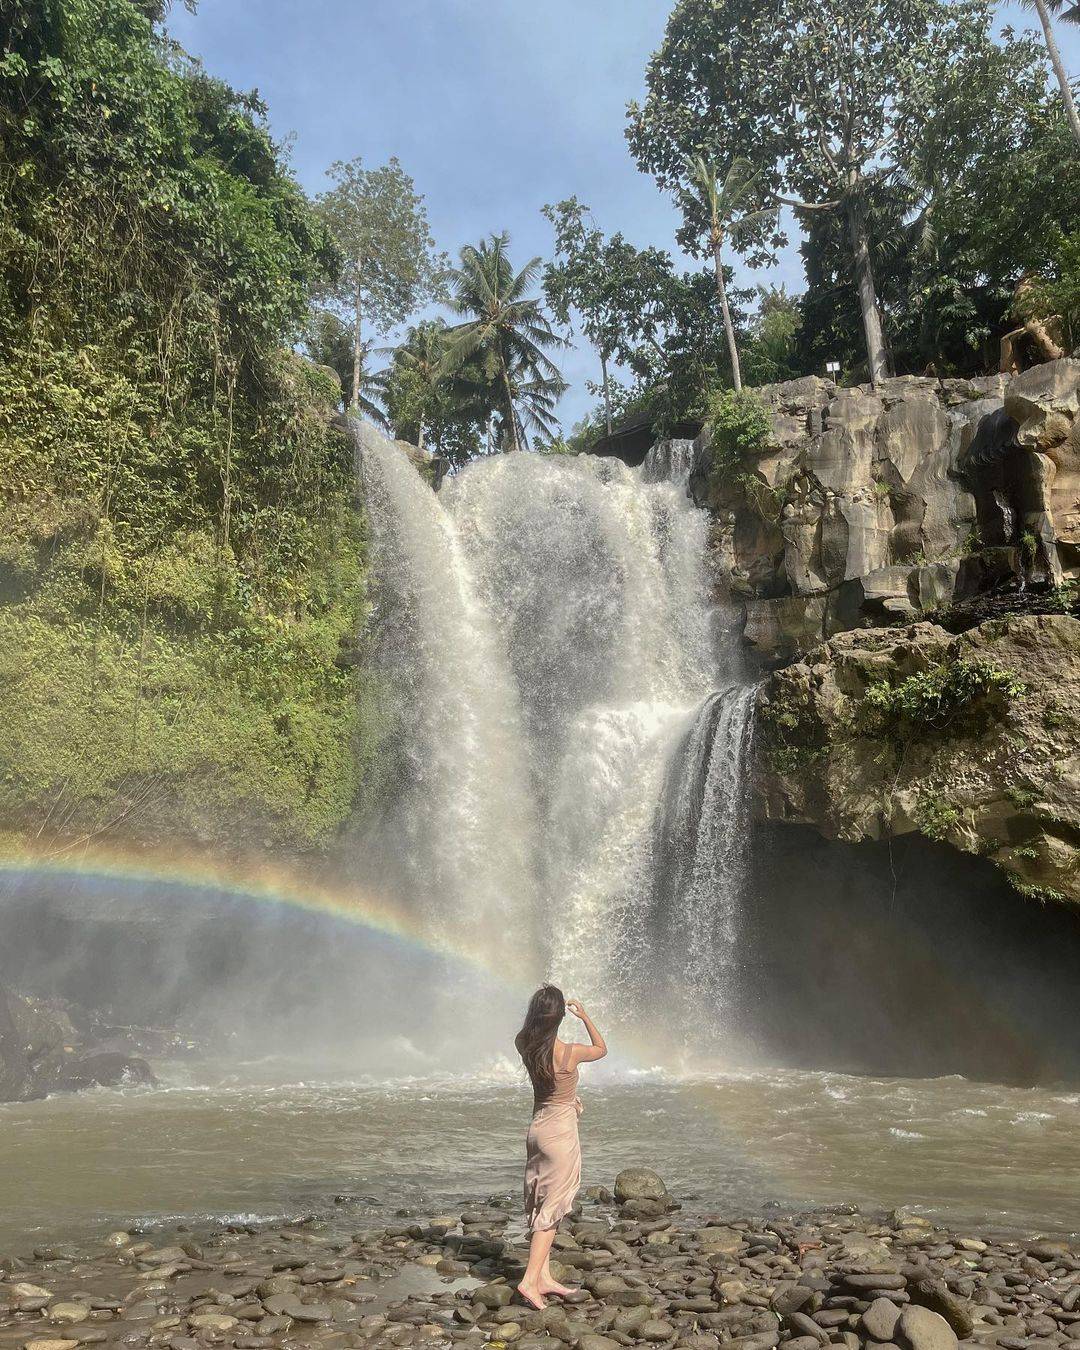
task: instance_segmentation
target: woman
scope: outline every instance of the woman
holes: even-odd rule
[[[514,1041],[531,1079],[534,1092],[534,1114],[526,1137],[527,1153],[524,1190],[526,1215],[531,1236],[528,1265],[517,1290],[534,1309],[544,1309],[546,1295],[569,1295],[577,1291],[556,1283],[549,1270],[549,1256],[559,1222],[572,1208],[580,1182],[581,1157],[577,1120],[583,1108],[576,1094],[579,1064],[601,1059],[607,1052],[606,1043],[579,1001],[566,1002],[560,989],[546,983],[531,997],[523,1027]],[[589,1046],[559,1040],[556,1033],[568,1009],[583,1022],[592,1042]]]

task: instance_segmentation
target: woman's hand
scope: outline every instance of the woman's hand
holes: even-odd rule
[[[586,1020],[587,1014],[581,1002],[575,999],[569,999],[566,1005],[568,1011],[581,1020]]]

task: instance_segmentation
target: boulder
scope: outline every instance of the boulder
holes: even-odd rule
[[[844,632],[765,680],[759,691],[754,773],[754,810],[761,819],[814,825],[826,838],[852,841],[893,837],[916,831],[995,861],[1017,885],[1046,899],[1080,902],[1080,620],[1062,614],[1027,614],[989,620],[957,636],[931,623]],[[908,723],[900,731],[877,718],[867,691],[926,674],[941,679],[961,661],[1012,674],[1023,686],[1012,698],[994,693],[969,700],[941,725]],[[888,1251],[871,1242],[879,1256]]]
[[[669,1199],[667,1188],[663,1180],[656,1172],[646,1168],[631,1167],[621,1170],[615,1180],[614,1191],[617,1202],[621,1204],[634,1200],[665,1202]]]
[[[944,1318],[924,1307],[917,1305],[909,1305],[903,1309],[897,1323],[897,1342],[908,1350],[956,1350],[958,1342],[955,1333]]]
[[[931,1278],[910,1281],[907,1287],[911,1301],[936,1313],[947,1321],[958,1338],[965,1339],[971,1335],[974,1327],[974,1317],[970,1303],[951,1292],[943,1280]]]
[[[951,380],[905,377],[842,390],[830,381],[811,378],[756,389],[771,416],[770,442],[747,453],[735,472],[716,482],[711,477],[711,433],[707,428],[696,441],[690,492],[715,512],[711,546],[720,585],[745,606],[746,641],[770,663],[803,654],[828,634],[942,608],[953,600],[960,564],[987,548],[1008,550],[987,567],[968,566],[965,580],[985,590],[1001,581],[998,563],[1009,563],[1008,576],[1057,583],[1080,566],[1080,360],[1066,359],[1031,368],[1020,375]]]
[[[885,1342],[891,1341],[895,1333],[900,1314],[900,1307],[885,1296],[875,1299],[861,1315],[861,1326],[867,1335],[876,1341]]]

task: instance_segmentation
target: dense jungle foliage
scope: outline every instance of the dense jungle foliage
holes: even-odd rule
[[[363,521],[352,495],[351,451],[329,418],[341,395],[334,376],[292,355],[292,342],[308,319],[311,293],[337,273],[337,250],[268,131],[260,103],[208,75],[164,36],[155,0],[4,0],[0,88],[0,682],[5,713],[0,729],[0,824],[9,830],[90,838],[114,830],[151,838],[159,825],[225,843],[243,828],[298,849],[322,842],[350,810],[372,737],[371,698],[340,650],[354,639],[365,608]]]

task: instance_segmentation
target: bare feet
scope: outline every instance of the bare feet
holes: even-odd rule
[[[541,1296],[554,1295],[561,1297],[567,1297],[575,1295],[580,1291],[575,1287],[568,1287],[550,1280],[540,1286],[540,1291]]]
[[[517,1287],[517,1291],[526,1302],[536,1310],[541,1311],[547,1306],[539,1288],[535,1286],[528,1286],[522,1281]]]

